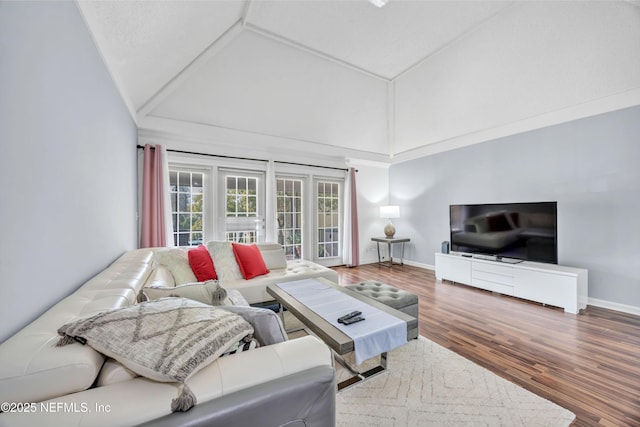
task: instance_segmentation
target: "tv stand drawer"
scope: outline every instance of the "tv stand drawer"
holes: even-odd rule
[[[503,276],[514,277],[514,270],[513,266],[509,265],[501,264],[500,262],[492,261],[485,261],[473,259],[472,264],[472,271],[484,272]]]
[[[472,279],[472,286],[483,289],[507,295],[514,296],[514,285],[507,285],[500,283],[498,283],[488,280],[481,279],[474,277]]]
[[[472,260],[472,286],[512,296],[514,295],[514,269],[510,266],[491,261]]]
[[[497,274],[498,273],[487,272],[480,270],[472,270],[472,283],[478,280],[482,280],[512,287],[514,284],[514,276],[511,270],[511,275]]]

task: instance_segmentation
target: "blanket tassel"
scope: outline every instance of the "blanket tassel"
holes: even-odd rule
[[[182,388],[180,395],[176,398],[172,400],[171,404],[171,408],[172,412],[183,412],[187,411],[193,407],[197,403],[197,399],[193,393],[187,385],[183,383]]]
[[[146,295],[143,291],[143,288],[141,288],[138,293],[136,299],[138,303],[144,302],[148,300],[147,296]]]
[[[73,337],[65,334],[66,335],[61,336],[61,337],[57,343],[56,342],[56,347],[59,347],[66,346],[66,345],[74,343],[75,341]]]

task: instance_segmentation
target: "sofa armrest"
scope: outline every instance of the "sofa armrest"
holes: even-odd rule
[[[325,427],[334,427],[336,420],[336,387],[334,369],[329,366],[319,366],[265,383],[197,405],[188,412],[174,413],[140,425],[146,427],[172,427],[177,425],[200,426],[210,426],[243,427],[251,425]]]

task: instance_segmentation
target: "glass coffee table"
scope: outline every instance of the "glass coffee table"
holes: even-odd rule
[[[330,347],[334,354],[336,361],[346,368],[353,376],[337,384],[339,390],[371,377],[386,370],[387,352],[381,352],[379,365],[362,372],[347,362],[343,356],[355,350],[354,340],[342,331],[294,297],[282,289],[278,284],[267,285],[267,291],[280,305],[292,313],[303,324],[306,331],[318,337]],[[406,323],[407,331],[407,341],[418,337],[418,320],[412,316],[387,306],[381,303],[323,278],[317,278],[316,280],[350,296],[397,318]]]

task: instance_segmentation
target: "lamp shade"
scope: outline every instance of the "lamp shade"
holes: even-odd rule
[[[399,218],[400,216],[400,211],[399,206],[395,205],[392,205],[388,206],[381,206],[380,209],[380,217],[383,218]]]
[[[382,7],[385,6],[388,1],[389,0],[369,0],[371,3],[378,7]]]

